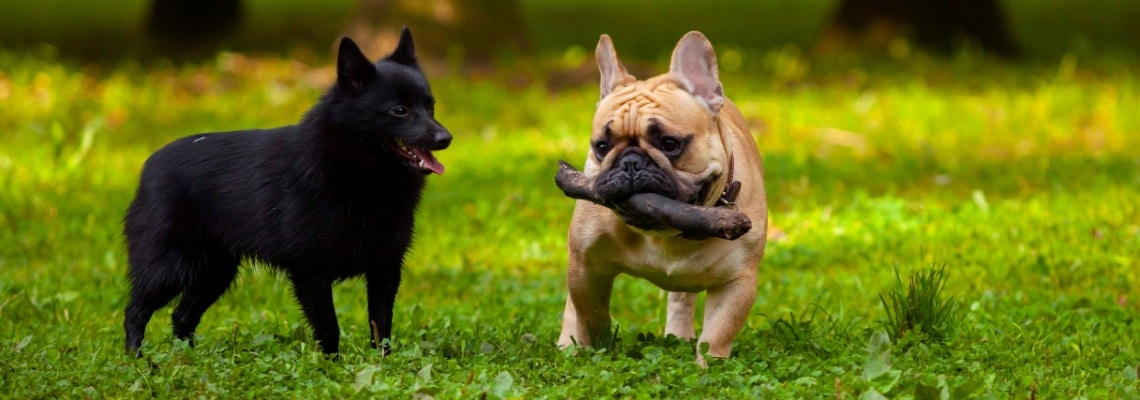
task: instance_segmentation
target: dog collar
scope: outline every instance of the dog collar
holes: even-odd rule
[[[718,198],[714,204],[715,207],[724,207],[735,210],[737,206],[735,202],[738,196],[742,186],[741,182],[734,180],[734,156],[730,153],[728,172],[726,178],[727,183],[719,198]]]

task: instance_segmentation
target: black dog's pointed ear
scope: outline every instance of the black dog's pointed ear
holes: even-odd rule
[[[358,90],[371,80],[376,77],[376,71],[374,65],[362,52],[353,40],[346,36],[342,38],[339,47],[337,65],[337,80],[338,84],[344,87]]]
[[[397,48],[393,52],[388,58],[390,60],[404,65],[413,66],[417,65],[413,39],[410,31],[407,26],[404,26],[402,30]]]

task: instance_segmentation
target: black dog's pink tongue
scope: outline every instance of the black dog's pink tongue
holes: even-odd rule
[[[431,153],[430,151],[423,150],[413,147],[412,150],[417,157],[422,161],[422,166],[432,171],[433,173],[441,175],[444,173],[445,169],[444,165],[439,162]]]

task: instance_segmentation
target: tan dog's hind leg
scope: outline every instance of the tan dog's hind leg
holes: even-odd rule
[[[615,275],[592,273],[583,268],[581,261],[571,258],[568,276],[569,294],[564,314],[562,331],[558,343],[561,348],[576,343],[580,345],[590,345],[609,346],[611,318],[609,311],[610,301]]]
[[[695,331],[693,326],[695,311],[695,305],[698,293],[674,292],[669,292],[668,296],[667,315],[667,320],[665,330],[666,337],[671,334],[683,339],[691,339],[696,337]]]
[[[729,357],[734,339],[744,325],[755,299],[757,279],[755,270],[750,270],[728,284],[708,290],[706,301],[703,328],[698,344],[698,350],[701,343],[709,343],[708,353],[714,357],[723,358]],[[698,364],[704,361],[698,351]]]

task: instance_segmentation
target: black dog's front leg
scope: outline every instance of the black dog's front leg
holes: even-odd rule
[[[302,277],[294,275],[291,278],[294,288],[294,293],[313,330],[314,339],[319,342],[323,352],[327,354],[337,353],[339,349],[339,338],[340,332],[333,302],[332,287],[332,280],[313,277]]]
[[[382,266],[380,271],[373,271],[366,274],[368,297],[369,324],[371,328],[371,343],[374,348],[382,348],[383,355],[390,355],[390,346],[383,341],[390,340],[391,335],[394,304],[401,278],[402,262]]]

